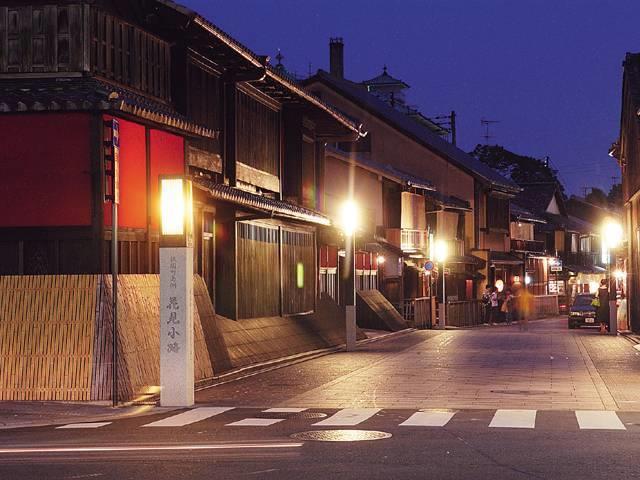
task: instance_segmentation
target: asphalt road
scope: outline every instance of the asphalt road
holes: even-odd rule
[[[365,364],[341,355],[313,361],[319,371],[328,361],[336,370],[312,379],[313,365],[291,367],[202,393],[196,409],[155,409],[151,414],[102,423],[0,430],[0,479],[225,479],[229,478],[302,479],[526,479],[615,479],[640,477],[637,460],[640,449],[640,410],[628,407],[639,400],[636,389],[639,358],[626,340],[599,338],[589,331],[567,332],[558,320],[540,324],[539,331],[516,337],[508,330],[485,329],[424,336],[421,342],[398,340],[396,356],[391,344],[368,347],[377,360]],[[447,395],[431,396],[440,404],[393,408],[400,401],[387,392],[375,403],[360,378],[379,375],[383,364],[389,379],[405,374],[405,381],[419,384],[397,393],[399,398],[419,391],[443,370],[412,372],[412,367],[387,361],[405,355],[407,360],[433,350],[441,365],[457,364],[461,357],[478,358],[478,348],[513,353],[514,341],[521,356],[530,359],[519,367],[527,370],[528,381],[542,382],[547,375],[554,381],[552,390],[523,390],[513,364],[481,365],[462,379],[450,374]],[[293,372],[306,373],[308,382],[294,382],[291,391],[275,395],[276,386],[292,381]],[[549,344],[554,344],[567,357],[560,365],[548,368]],[[571,369],[572,358],[587,355],[590,362]],[[463,398],[472,404],[445,410],[448,396],[460,406]],[[621,367],[629,378],[629,390],[614,372]],[[476,392],[481,401],[475,409],[469,391]],[[478,389],[477,385],[497,383],[503,388]],[[222,392],[226,402],[210,401]],[[241,392],[244,398],[230,398],[233,391]],[[562,397],[562,404],[553,404],[554,395]],[[501,373],[509,373],[506,380],[497,381]],[[513,396],[518,396],[517,409],[512,406]],[[351,403],[343,400],[350,391]],[[379,381],[370,388],[381,389]],[[310,400],[308,408],[299,402]],[[538,357],[548,359],[538,365]],[[308,439],[317,435],[322,441]],[[579,335],[579,345],[572,340]]]

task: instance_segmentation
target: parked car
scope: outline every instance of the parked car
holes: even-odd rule
[[[596,298],[594,294],[585,293],[585,294],[577,294],[569,310],[568,323],[568,328],[573,329],[584,325],[589,326],[596,326],[596,308],[592,304],[593,299]]]

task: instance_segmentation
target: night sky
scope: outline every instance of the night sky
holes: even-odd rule
[[[270,55],[274,65],[277,49],[281,49],[287,69],[300,75],[322,68],[328,70],[328,37],[343,37],[345,44],[345,77],[358,81],[378,75],[386,63],[390,74],[408,83],[407,101],[429,116],[456,111],[458,115],[458,145],[468,152],[478,143],[485,143],[481,117],[500,122],[491,125],[489,143],[502,145],[515,152],[540,158],[548,155],[569,193],[582,194],[582,188],[594,186],[609,191],[613,176],[620,175],[616,162],[607,155],[608,148],[618,135],[621,98],[622,62],[626,51],[640,51],[640,1],[634,0],[456,0],[355,1],[323,0],[239,0],[229,1],[181,0],[257,53]]]

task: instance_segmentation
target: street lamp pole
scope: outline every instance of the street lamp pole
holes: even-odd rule
[[[355,235],[358,224],[358,207],[352,200],[348,200],[343,205],[341,211],[341,226],[345,236],[345,265],[347,272],[345,272],[345,280],[349,281],[353,291],[345,299],[345,345],[346,351],[351,351],[355,350],[356,344],[356,332],[357,328],[356,309],[357,302],[356,283],[356,246]]]
[[[446,267],[445,264],[445,260],[442,260],[442,282],[443,306],[441,314],[440,323],[439,327],[442,329],[446,329],[446,286],[445,271]]]
[[[623,229],[620,223],[613,219],[609,218],[604,223],[602,231],[602,237],[603,249],[606,249],[608,268],[609,311],[609,333],[612,335],[617,335],[617,293],[612,273],[612,262],[615,258],[615,251],[622,241],[623,233]]]
[[[442,271],[442,301],[439,318],[439,329],[446,329],[446,281],[445,276],[446,260],[448,252],[448,249],[446,241],[439,239],[435,241],[433,251]]]

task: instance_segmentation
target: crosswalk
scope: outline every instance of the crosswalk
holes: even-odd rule
[[[423,409],[411,412],[390,409],[372,408],[347,408],[321,413],[315,409],[284,407],[261,409],[252,409],[244,407],[213,407],[208,406],[194,408],[177,413],[167,412],[168,416],[134,426],[144,428],[180,428],[202,423],[212,418],[223,427],[245,427],[262,428],[282,425],[289,421],[305,419],[313,427],[353,427],[366,428],[368,424],[385,421],[388,428],[395,426],[407,429],[420,427],[427,428],[446,427],[454,422],[473,421],[493,430],[508,429],[538,429],[540,415],[563,415],[564,423],[580,430],[627,430],[627,426],[619,416],[619,412],[611,411],[584,410],[557,412],[520,409],[498,409],[494,411],[486,411],[484,415],[473,414],[482,418],[467,418],[472,411],[462,411],[446,409]],[[73,423],[55,427],[63,430],[82,429],[99,429],[121,421],[113,422],[107,421],[101,422]],[[640,425],[640,412],[636,412],[634,420],[627,425]],[[138,417],[138,422],[142,421],[145,417]]]

